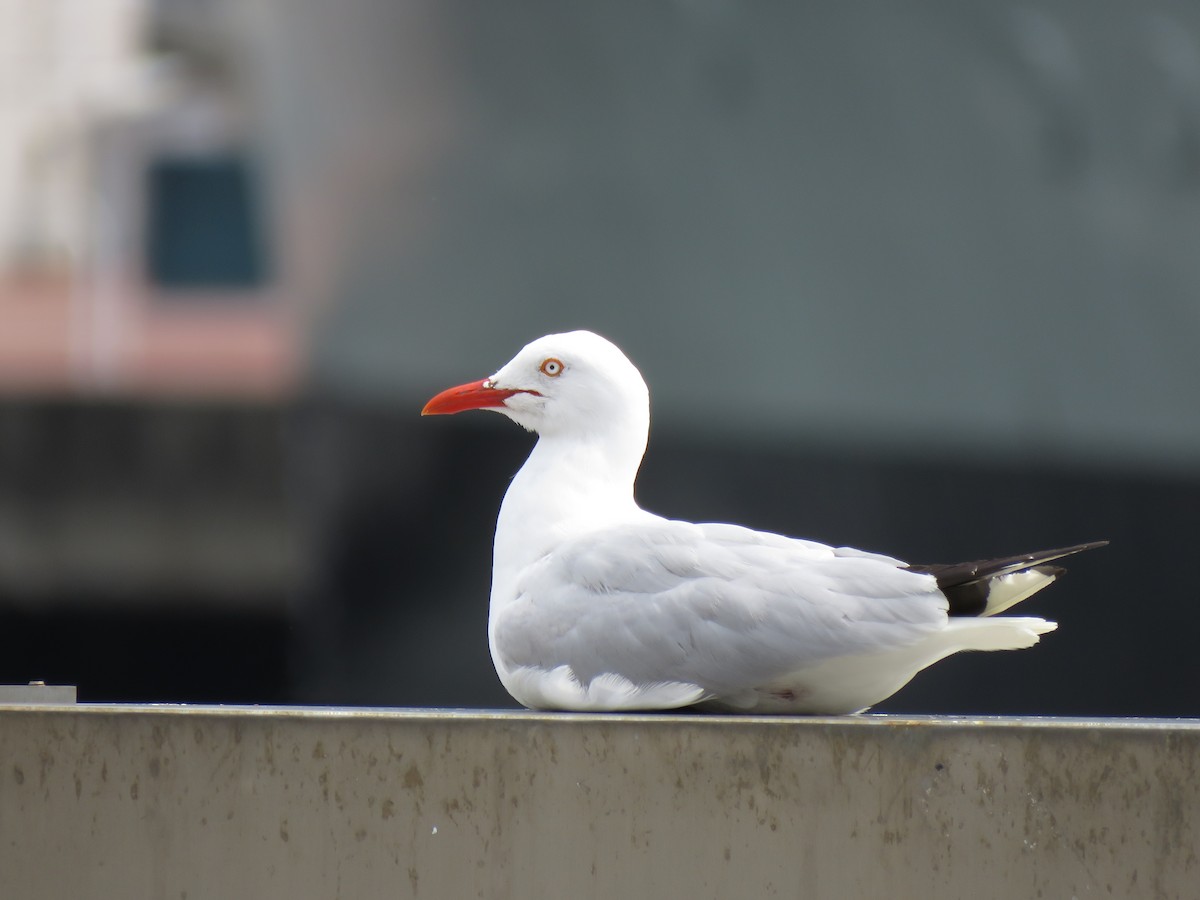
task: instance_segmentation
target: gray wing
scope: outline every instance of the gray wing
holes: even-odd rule
[[[701,686],[711,695],[723,695],[754,687],[821,659],[909,644],[945,625],[947,604],[933,577],[904,570],[899,560],[845,548],[837,548],[723,524],[698,525],[660,519],[651,523],[613,527],[564,543],[526,569],[518,580],[515,599],[497,612],[493,625],[507,665],[549,670],[567,664],[583,684],[604,673],[616,673],[639,685],[681,681]]]

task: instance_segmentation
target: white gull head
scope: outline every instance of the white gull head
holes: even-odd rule
[[[551,468],[571,486],[570,495],[588,487],[587,493],[632,498],[633,482],[646,447],[650,418],[648,389],[640,373],[619,348],[607,339],[586,330],[544,336],[528,344],[510,361],[488,378],[451,388],[432,398],[423,410],[424,415],[454,413],[468,409],[490,409],[501,413],[542,438],[523,474],[537,470],[541,495],[552,494]]]
[[[649,421],[649,394],[641,374],[620,349],[608,340],[587,330],[544,336],[530,343],[488,380],[492,389],[513,392],[497,409],[522,426],[543,436],[558,435],[570,436],[617,430],[635,433],[648,431]]]

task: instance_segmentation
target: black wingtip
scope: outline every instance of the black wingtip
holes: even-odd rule
[[[940,587],[945,579],[947,585],[962,584],[970,581],[1031,568],[1089,550],[1106,546],[1109,541],[1097,541],[1071,546],[1018,555],[951,564],[909,564],[906,568],[913,571],[938,577]]]
[[[980,616],[987,610],[992,578],[1034,569],[1057,578],[1066,572],[1066,568],[1047,564],[1068,556],[1107,545],[1109,541],[1095,541],[1087,543],[1020,555],[953,564],[911,565],[905,567],[911,571],[933,575],[937,580],[938,587],[949,600],[951,616]]]
[[[1109,545],[1111,541],[1105,540],[1101,540],[1077,545],[1067,548],[1060,551],[1063,555],[1069,555],[1088,550],[1100,548]]]

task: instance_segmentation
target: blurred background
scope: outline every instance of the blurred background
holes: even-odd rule
[[[1026,5],[940,0],[770,5],[707,0],[602,3],[520,0],[0,0],[0,681],[78,683],[80,699],[511,707],[487,656],[486,623],[493,516],[532,439],[495,415],[420,420],[421,404],[442,387],[489,375],[534,336],[582,326],[611,337],[641,368],[652,388],[655,424],[638,494],[644,506],[671,517],[730,521],[927,562],[955,561],[1107,538],[1113,545],[1073,560],[1069,576],[1027,605],[1062,624],[1035,652],[960,656],[936,666],[880,709],[909,712],[1200,715],[1200,597],[1191,568],[1200,536],[1200,11],[1194,3],[1061,0]]]

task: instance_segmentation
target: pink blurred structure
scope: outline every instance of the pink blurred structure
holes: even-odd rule
[[[0,393],[93,392],[128,394],[274,398],[287,394],[294,382],[298,369],[299,335],[283,304],[267,297],[248,308],[215,308],[202,302],[156,307],[146,286],[132,279],[104,292],[75,285],[67,276],[34,275],[5,278],[0,284]]]

